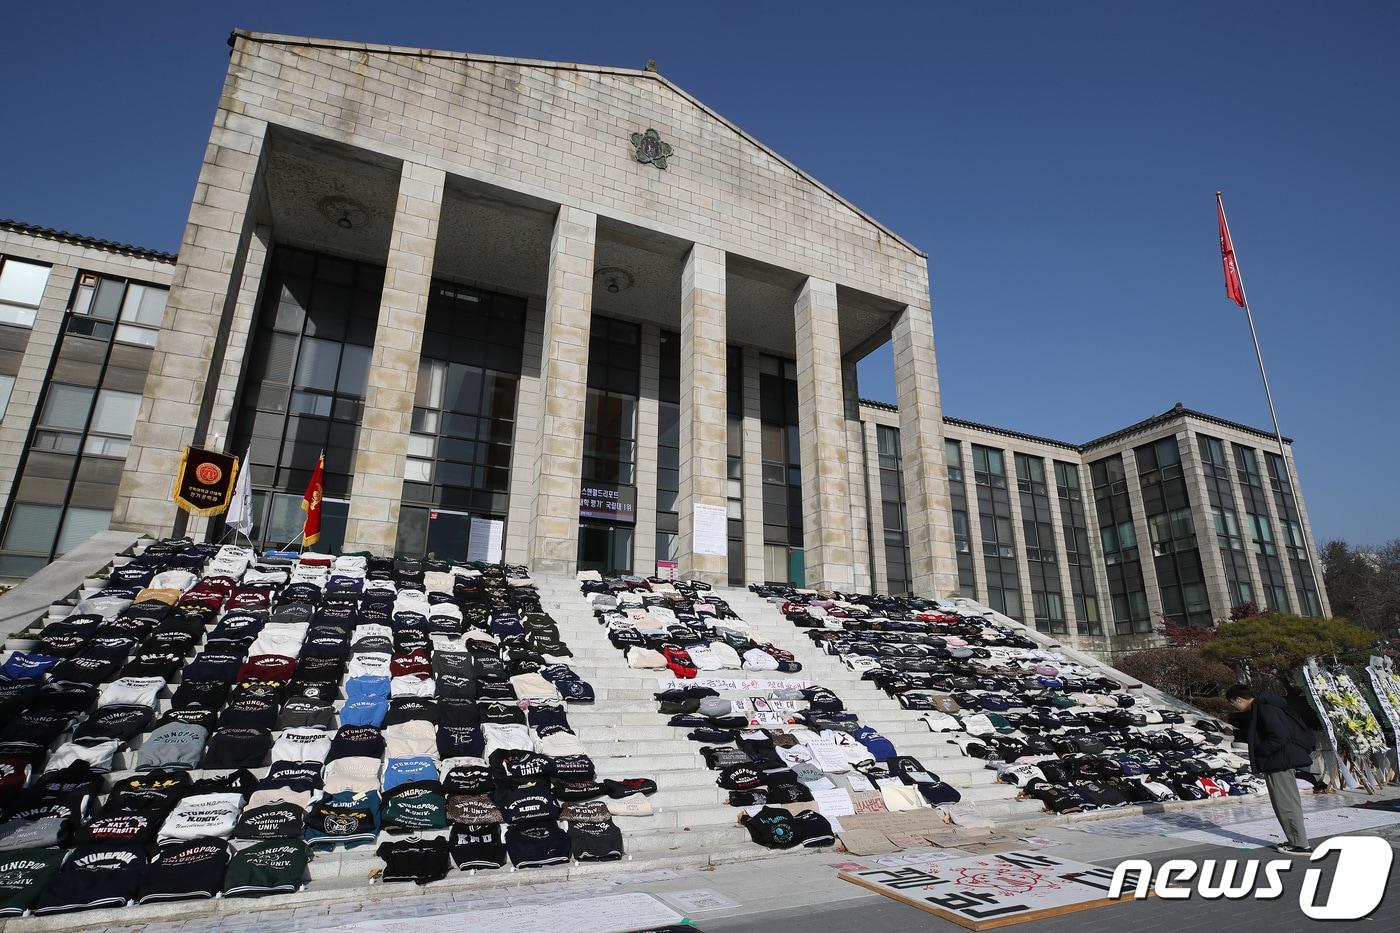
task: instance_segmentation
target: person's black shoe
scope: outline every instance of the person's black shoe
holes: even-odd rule
[[[1313,851],[1311,847],[1304,846],[1304,847],[1295,846],[1287,843],[1277,845],[1273,848],[1281,854],[1296,856],[1310,856]]]

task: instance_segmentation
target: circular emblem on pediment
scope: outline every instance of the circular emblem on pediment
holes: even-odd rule
[[[637,161],[646,164],[652,164],[663,170],[667,168],[667,160],[673,153],[672,147],[667,143],[661,140],[657,131],[649,127],[644,133],[634,132],[630,138],[635,150],[634,154]]]

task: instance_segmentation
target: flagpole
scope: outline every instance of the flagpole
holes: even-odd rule
[[[1229,243],[1255,353],[1264,388],[1286,481],[1294,504],[1301,543],[1314,577],[1314,585],[1319,595],[1319,610],[1321,610],[1321,595],[1325,585],[1313,548],[1309,547],[1304,530],[1302,503],[1294,478],[1295,470],[1290,466],[1286,443],[1282,433],[1257,333],[1256,327],[1243,278],[1242,270],[1232,236],[1229,236]],[[1222,204],[1221,211],[1223,217],[1222,191],[1217,191],[1217,200]],[[1288,520],[1285,513],[1283,519],[1285,525],[1284,532],[1288,532],[1286,525]],[[1228,218],[1224,222],[1228,234]]]

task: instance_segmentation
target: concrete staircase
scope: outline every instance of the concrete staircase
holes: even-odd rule
[[[658,783],[658,792],[651,798],[657,813],[646,818],[617,818],[633,855],[693,852],[728,858],[756,858],[769,853],[751,842],[736,820],[741,811],[727,804],[727,793],[715,785],[716,772],[707,768],[699,752],[702,745],[684,738],[688,730],[669,726],[656,707],[658,672],[628,669],[622,652],[613,647],[572,577],[546,576],[534,578],[545,610],[553,616],[575,656],[568,662],[594,687],[598,700],[590,707],[572,706],[569,718],[603,777],[650,777]],[[928,730],[909,711],[814,646],[772,606],[743,590],[720,588],[715,593],[728,601],[760,638],[792,651],[804,668],[798,674],[763,673],[764,678],[809,681],[831,688],[859,718],[887,736],[901,754],[913,755],[963,794],[984,816],[1007,820],[1039,813],[1038,801],[1016,801],[1017,788],[997,783],[982,761],[963,756],[959,749]]]

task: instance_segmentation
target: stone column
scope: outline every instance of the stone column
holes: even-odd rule
[[[532,297],[527,300],[526,318],[511,462],[509,511],[505,531],[504,555],[508,563],[519,565],[529,563],[529,536],[534,495],[533,478],[542,413],[541,390],[541,358],[544,321],[544,301]]]
[[[0,514],[5,514],[18,476],[19,465],[29,439],[30,429],[38,414],[38,406],[62,335],[61,331],[75,284],[78,270],[75,266],[57,263],[51,266],[39,307],[36,311],[9,400],[0,423]]]
[[[529,562],[532,570],[561,573],[574,573],[577,563],[580,492],[597,217],[590,212],[563,205],[559,211],[551,242],[546,292],[541,373],[543,409],[538,450],[533,472],[535,494],[530,529]]]
[[[270,227],[260,224],[255,227],[248,245],[241,283],[236,299],[227,348],[224,353],[214,397],[214,405],[207,432],[207,445],[214,449],[223,449],[240,459],[240,469],[251,469],[251,464],[242,462],[247,449],[232,450],[230,431],[236,408],[246,355],[251,346],[250,331],[263,284],[264,272],[273,241]],[[191,515],[186,531],[196,540],[205,537],[211,518]]]
[[[863,435],[860,413],[857,368],[855,362],[847,362],[842,365],[845,397],[845,419],[852,540],[854,587],[858,593],[872,593],[872,573],[869,519],[870,501],[867,495]]]
[[[927,309],[907,305],[895,321],[892,333],[900,429],[911,566],[915,593],[920,595],[941,597],[958,593],[959,589],[951,514],[951,504],[943,445],[943,426],[931,312]]]
[[[799,291],[795,304],[798,421],[804,520],[804,557],[807,586],[848,591],[854,586],[842,367],[836,286],[828,281],[808,277]]]
[[[1184,430],[1176,434],[1182,468],[1187,482],[1197,546],[1213,617],[1216,621],[1227,620],[1232,607],[1225,568],[1215,529],[1209,491],[1194,432]]]
[[[742,448],[743,470],[742,488],[743,496],[743,516],[746,580],[750,583],[761,583],[765,581],[765,546],[763,526],[763,476],[760,391],[761,383],[759,354],[755,349],[745,347],[743,351],[743,395]]]
[[[166,536],[176,527],[176,508],[171,499],[172,480],[184,447],[202,441],[214,399],[210,375],[219,371],[254,226],[252,202],[260,174],[266,123],[221,109],[217,113],[196,188],[169,293],[163,325],[152,358],[137,419],[113,509],[112,528]]]
[[[872,567],[872,585],[875,592],[885,595],[890,595],[887,556],[884,537],[883,494],[881,484],[879,460],[878,424],[872,420],[862,424],[865,453],[864,465],[867,488],[869,492],[868,518]]]
[[[407,451],[445,179],[443,170],[406,162],[402,167],[374,346],[368,376],[364,412],[354,464],[344,549],[392,553],[395,547]]]
[[[633,573],[643,576],[655,574],[658,500],[659,378],[661,331],[655,323],[643,323],[640,332],[640,350],[639,395],[637,416],[636,481],[636,506],[633,548]]]
[[[682,577],[702,580],[716,586],[728,584],[727,531],[722,555],[695,552],[694,513],[695,506],[727,507],[727,343],[725,255],[722,250],[696,243],[687,257],[682,274],[680,369],[680,454],[678,572]]]

